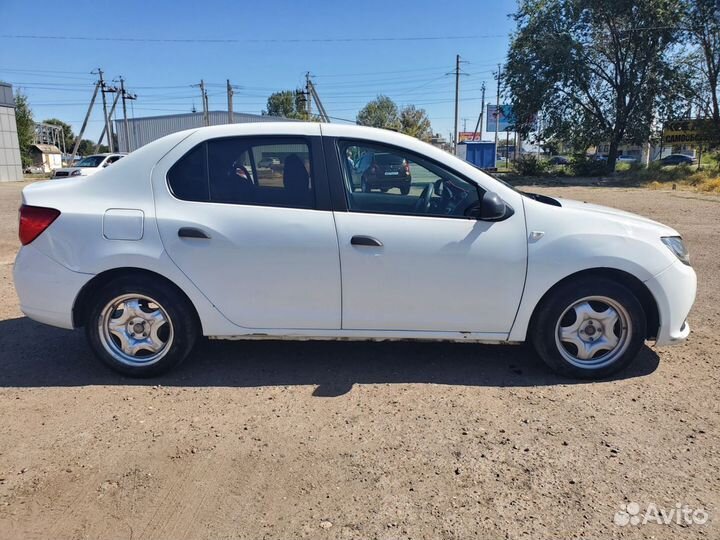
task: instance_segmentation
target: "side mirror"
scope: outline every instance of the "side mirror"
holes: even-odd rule
[[[487,191],[483,194],[482,199],[467,209],[466,216],[485,221],[499,221],[509,216],[509,208],[501,198],[496,193]]]

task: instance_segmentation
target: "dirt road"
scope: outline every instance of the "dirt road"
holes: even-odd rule
[[[646,215],[678,228],[686,238],[700,280],[698,300],[690,320],[693,331],[688,343],[674,348],[644,350],[632,368],[609,382],[587,383],[560,379],[549,372],[528,348],[461,344],[366,343],[204,342],[184,365],[169,376],[150,381],[129,380],[106,370],[90,354],[81,331],[69,332],[39,325],[21,316],[12,284],[19,186],[0,186],[0,538],[146,539],[217,538],[414,538],[720,538],[720,331],[720,199],[683,192],[563,187],[537,191],[607,204]],[[633,502],[671,510],[678,503],[711,514],[706,525],[616,525],[613,520],[621,505]]]

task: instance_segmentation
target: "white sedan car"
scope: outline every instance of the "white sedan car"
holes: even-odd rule
[[[15,261],[14,280],[24,314],[37,321],[68,329],[84,326],[90,345],[100,359],[123,374],[151,377],[186,359],[198,337],[254,339],[450,340],[459,342],[532,343],[545,362],[565,376],[604,378],[628,365],[648,339],[660,346],[680,342],[690,334],[687,318],[696,294],[696,278],[680,235],[675,230],[640,216],[599,206],[520,192],[444,151],[396,132],[353,126],[296,122],[238,124],[197,129],[172,134],[145,146],[99,174],[103,181],[84,179],[41,182],[25,187],[20,215],[21,248]],[[405,196],[398,188],[353,192],[348,155],[356,160],[369,153],[395,154],[409,164],[413,184]],[[258,164],[272,155],[282,165],[263,169]]]
[[[76,177],[81,176],[90,176],[116,162],[125,156],[125,153],[104,153],[87,156],[78,161],[74,166],[54,170],[52,178]]]

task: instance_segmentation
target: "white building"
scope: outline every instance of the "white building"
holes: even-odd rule
[[[124,121],[120,119],[114,121],[114,129],[118,143],[117,151],[130,152],[166,135],[188,129],[203,127],[205,125],[202,111],[169,115],[142,117],[128,119],[128,127],[129,145],[126,139]],[[233,113],[233,123],[289,121],[285,118],[244,113]],[[220,125],[229,123],[229,116],[227,111],[209,111],[208,115],[209,125]]]

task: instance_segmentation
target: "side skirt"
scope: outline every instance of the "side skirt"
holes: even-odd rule
[[[263,332],[254,331],[246,334],[222,336],[208,336],[209,339],[226,340],[284,340],[307,341],[311,340],[330,341],[405,341],[409,340],[462,342],[492,344],[521,343],[519,342],[509,342],[507,333],[448,332],[402,331],[345,330],[331,331],[323,331],[282,329]]]

